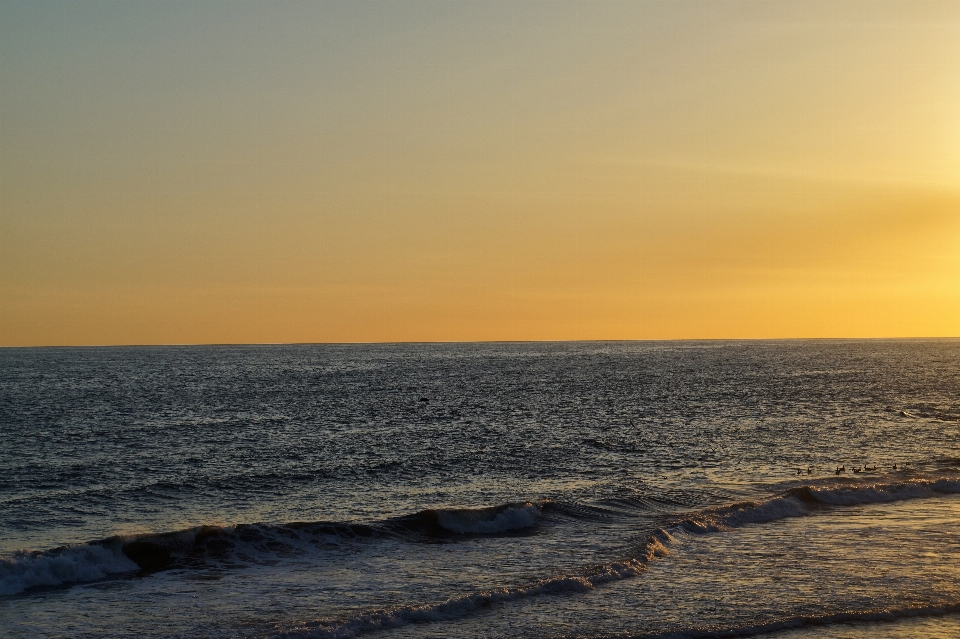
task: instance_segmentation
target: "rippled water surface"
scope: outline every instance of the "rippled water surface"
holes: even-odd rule
[[[668,637],[960,637],[960,340],[925,341],[809,341],[3,349],[0,354],[0,625],[14,637],[354,637]]]

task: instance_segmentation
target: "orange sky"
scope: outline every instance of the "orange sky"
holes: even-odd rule
[[[301,3],[0,2],[0,345],[480,340],[960,336],[960,3],[955,2]]]

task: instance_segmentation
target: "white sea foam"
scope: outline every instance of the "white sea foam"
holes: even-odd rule
[[[811,496],[818,501],[830,505],[849,505],[890,502],[921,498],[927,498],[946,493],[960,493],[960,480],[952,478],[942,478],[935,480],[914,480],[899,482],[869,484],[865,485],[831,487],[827,488],[815,487],[809,488]]]
[[[841,624],[864,623],[895,620],[919,617],[932,617],[956,614],[960,611],[960,602],[948,602],[947,603],[896,609],[887,609],[847,612],[817,616],[799,616],[783,618],[766,623],[722,628],[687,628],[658,633],[635,635],[632,639],[716,639],[758,636],[793,629],[827,626]]]
[[[20,552],[12,556],[0,559],[0,594],[7,595],[18,594],[29,588],[44,586],[55,586],[64,584],[97,580],[113,574],[135,571],[139,567],[123,554],[118,544],[109,546],[105,545],[82,544],[40,554]]]
[[[541,514],[540,508],[533,504],[529,503],[521,506],[512,506],[498,512],[491,518],[485,517],[486,513],[482,510],[475,511],[469,510],[437,511],[437,522],[444,528],[452,532],[463,534],[492,534],[527,528],[535,525],[539,521]]]
[[[774,498],[763,502],[748,502],[706,510],[687,516],[676,525],[687,532],[700,533],[719,532],[729,530],[747,524],[755,524],[771,522],[791,517],[803,516],[809,514],[809,509],[799,498],[789,495]]]
[[[919,479],[906,481],[852,485],[806,486],[794,489],[765,501],[740,503],[686,514],[674,525],[684,531],[699,534],[725,531],[749,524],[759,524],[808,515],[818,506],[842,506],[890,502],[934,497],[939,495],[960,493],[960,480],[953,478],[942,478],[934,480]]]

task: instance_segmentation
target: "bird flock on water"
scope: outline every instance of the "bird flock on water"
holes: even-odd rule
[[[879,470],[879,466],[875,464],[871,467],[865,463],[860,466],[851,467],[852,473],[875,472]],[[806,469],[798,468],[796,474],[799,476],[804,474],[808,475],[812,475],[814,470],[813,466],[808,466]],[[836,466],[835,475],[841,475],[847,472],[846,465]],[[902,470],[905,468],[906,464],[899,465],[895,463],[891,466],[893,471]]]

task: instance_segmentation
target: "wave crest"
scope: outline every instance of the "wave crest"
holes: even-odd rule
[[[138,570],[139,566],[122,552],[121,543],[112,544],[83,544],[65,547],[45,552],[27,552],[21,551],[8,558],[0,559],[0,595],[14,595],[31,588],[47,586],[56,586],[72,583],[95,581],[109,576]]]
[[[845,506],[928,498],[946,494],[960,494],[960,478],[938,478],[851,485],[809,485],[796,487],[768,500],[757,502],[745,502],[684,514],[669,524],[690,533],[700,534],[726,531],[748,524],[759,524],[808,515],[820,508],[832,506]]]
[[[520,530],[533,527],[539,522],[541,515],[541,506],[528,502],[521,505],[511,505],[495,508],[442,510],[434,511],[437,522],[442,528],[458,534],[496,534],[514,530]]]
[[[224,561],[234,565],[242,555],[244,563],[274,560],[315,551],[318,546],[374,537],[450,537],[456,535],[504,534],[531,529],[540,521],[543,503],[523,502],[485,508],[441,509],[423,511],[414,515],[368,524],[325,522],[294,522],[280,525],[266,524],[206,525],[165,533],[150,533],[125,537],[118,536],[44,551],[22,551],[0,559],[0,595],[14,595],[35,587],[54,586],[94,581],[119,573],[134,572],[150,573],[173,567]]]
[[[810,496],[820,503],[837,506],[889,502],[931,497],[941,494],[953,494],[960,493],[960,478],[940,478],[933,480],[916,479],[907,481],[848,486],[826,487],[809,487]]]
[[[643,551],[638,557],[600,565],[578,575],[560,575],[541,580],[531,585],[511,588],[496,589],[451,598],[440,603],[416,606],[406,606],[393,609],[369,611],[347,619],[326,619],[305,623],[297,627],[280,630],[272,636],[278,639],[346,639],[365,633],[410,624],[450,620],[463,617],[481,608],[500,603],[544,595],[587,592],[602,584],[634,577],[642,573],[653,558],[669,554],[666,545],[670,539],[669,533],[660,530],[648,540]]]
[[[373,537],[454,539],[459,535],[488,535],[525,534],[538,526],[553,501],[519,502],[484,508],[431,509],[407,516],[369,524],[322,522],[295,522],[281,525],[247,524],[220,526],[201,526],[173,532],[111,538],[40,552],[22,551],[0,560],[0,595],[17,594],[31,588],[94,581],[116,574],[137,571],[148,573],[179,565],[184,566],[224,561],[234,565],[242,555],[244,562],[271,561],[316,550],[319,545]],[[960,494],[960,476],[856,484],[840,483],[797,486],[765,501],[745,502],[681,514],[668,519],[636,556],[643,562],[666,550],[672,530],[698,534],[719,532],[750,524],[759,524],[810,514],[821,508],[925,498],[948,494]]]

